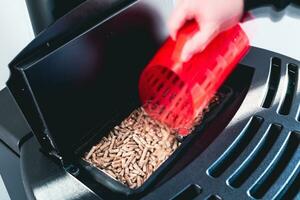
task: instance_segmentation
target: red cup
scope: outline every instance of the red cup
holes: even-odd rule
[[[139,82],[139,93],[142,104],[146,112],[152,117],[174,129],[183,130],[179,132],[183,135],[187,134],[189,129],[194,125],[196,119],[209,104],[210,100],[233,70],[239,61],[246,53],[249,48],[249,41],[247,36],[239,25],[234,26],[228,30],[221,33],[200,53],[195,54],[189,61],[183,63],[180,59],[182,49],[187,40],[196,32],[199,31],[198,26],[195,22],[190,22],[179,32],[176,41],[168,38],[141,74]]]

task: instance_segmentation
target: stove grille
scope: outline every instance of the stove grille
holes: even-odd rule
[[[287,71],[287,86],[286,91],[284,96],[283,101],[279,108],[279,113],[283,115],[288,115],[290,112],[291,107],[293,103],[294,97],[296,93],[297,89],[298,75],[298,66],[294,64],[288,64]]]
[[[263,102],[262,107],[267,108],[269,108],[272,104],[278,89],[279,84],[280,80],[281,68],[281,59],[277,58],[278,57],[274,57],[271,59],[270,70],[268,80],[268,87],[265,98]]]
[[[253,138],[258,131],[263,121],[263,118],[259,116],[253,116],[249,121],[246,126],[232,144],[224,153],[208,170],[208,174],[215,178],[220,176],[239,156],[246,148]]]
[[[202,189],[199,185],[195,184],[192,184],[188,186],[183,190],[181,191],[173,198],[171,199],[173,200],[180,200],[193,199],[197,197],[201,193]]]
[[[216,195],[210,195],[210,196],[205,199],[208,200],[222,200],[222,198],[220,196]]]
[[[235,188],[237,188],[241,186],[251,175],[255,170],[261,163],[266,156],[267,156],[277,139],[282,129],[282,126],[278,124],[271,124],[255,148],[251,153],[241,165],[228,180],[229,185]]]
[[[255,198],[258,199],[262,198],[282,174],[285,169],[287,168],[290,163],[293,164],[291,161],[297,151],[298,151],[298,155],[300,153],[299,144],[300,140],[300,136],[299,133],[293,132],[291,132],[287,137],[284,142],[281,146],[280,149],[268,167],[254,184],[250,190],[249,191],[250,195]],[[298,164],[294,163],[297,165],[293,166],[294,170],[299,171],[299,159],[299,155],[298,158]],[[292,184],[289,180],[286,184],[286,188],[287,187]]]

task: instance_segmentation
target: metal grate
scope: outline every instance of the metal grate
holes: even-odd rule
[[[298,76],[298,66],[294,64],[288,64],[287,71],[287,86],[285,94],[282,102],[279,108],[279,113],[283,115],[288,115],[292,106],[296,92],[297,88]]]
[[[282,126],[278,124],[271,124],[270,126],[261,139],[256,147],[241,165],[228,180],[229,185],[236,188],[240,187],[251,175],[260,164],[270,151],[278,137],[282,129]]]
[[[272,161],[268,167],[264,172],[254,184],[249,191],[250,195],[255,198],[258,199],[262,198],[272,186],[284,171],[287,166],[292,159],[298,148],[298,151],[299,149],[300,135],[295,132],[290,133],[284,142],[281,146],[279,151]],[[294,169],[298,170],[299,166],[297,165]]]
[[[278,89],[280,79],[281,67],[281,59],[280,59],[276,57],[271,58],[270,69],[268,80],[268,86],[265,98],[263,102],[262,107],[267,108],[269,108],[273,102],[274,99]]]
[[[208,200],[222,200],[222,198],[220,196],[216,195],[210,195],[210,196],[205,199]]]
[[[199,185],[195,184],[192,184],[190,185],[183,190],[178,193],[174,198],[171,199],[173,200],[191,200],[195,198],[200,194],[202,189],[201,188]]]
[[[263,117],[255,116],[250,119],[248,123],[242,131],[237,138],[232,144],[225,152],[208,170],[208,174],[212,176],[213,177],[218,177],[230,166],[245,149],[248,145],[259,129],[263,121]]]

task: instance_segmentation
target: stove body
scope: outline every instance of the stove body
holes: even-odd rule
[[[7,85],[14,98],[36,137],[26,138],[20,144],[3,139],[10,146],[17,151],[20,146],[21,172],[26,193],[29,199],[151,199],[284,199],[299,198],[300,154],[299,150],[300,134],[300,100],[299,61],[262,49],[252,48],[226,83],[233,91],[233,97],[223,110],[199,133],[199,137],[182,157],[176,161],[171,170],[163,175],[154,185],[138,196],[130,197],[112,192],[106,187],[96,182],[77,166],[78,153],[89,140],[96,137],[90,129],[100,127],[108,120],[109,116],[122,110],[121,117],[125,117],[138,101],[137,88],[138,75],[168,35],[165,24],[172,9],[172,1],[143,0],[139,1],[100,1],[88,1],[73,10],[43,32],[18,55],[10,64],[12,74]]]

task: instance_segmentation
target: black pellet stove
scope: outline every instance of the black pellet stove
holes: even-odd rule
[[[5,124],[10,124],[11,132],[0,132],[1,139],[12,152],[20,157],[22,179],[28,199],[155,199],[178,200],[201,199],[215,200],[224,199],[299,199],[300,169],[300,100],[299,61],[265,50],[253,47],[218,92],[224,97],[207,113],[203,122],[193,133],[185,139],[185,148],[180,149],[167,165],[162,165],[153,179],[139,190],[130,190],[124,186],[120,187],[109,177],[101,172],[83,165],[81,159],[84,152],[139,106],[138,89],[138,79],[141,72],[168,35],[166,28],[166,21],[172,9],[172,1],[148,0],[104,0],[98,1],[93,0],[83,2],[40,33],[9,65],[11,74],[5,89],[1,91],[0,99],[10,108],[5,110],[12,119],[19,119],[12,125],[12,120],[6,120]]]

